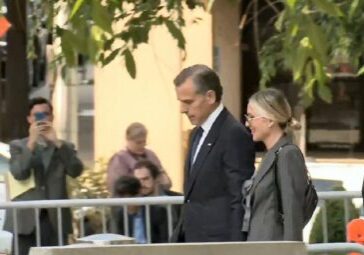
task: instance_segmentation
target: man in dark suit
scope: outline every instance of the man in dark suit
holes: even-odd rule
[[[144,206],[128,206],[127,210],[128,212],[128,234],[133,237],[137,243],[147,243],[147,228],[145,218],[146,211]],[[165,207],[154,205],[150,206],[150,219],[151,241],[153,243],[162,243],[168,241],[168,233],[167,212]],[[114,194],[118,197],[137,197],[141,195],[142,185],[136,177],[132,176],[122,176],[115,182],[115,186]],[[110,227],[112,232],[126,235],[124,220],[124,208],[114,207],[112,210],[112,215]]]
[[[141,185],[141,192],[140,190],[142,196],[182,196],[182,194],[168,189],[164,189],[162,185],[160,184],[159,179],[161,172],[157,165],[152,162],[148,160],[139,160],[135,165],[133,170],[134,172],[134,176],[140,181]],[[181,209],[181,205],[172,205],[172,221],[173,227],[175,227],[179,218]],[[167,208],[161,205],[160,207]],[[164,219],[167,220],[167,217]],[[163,241],[166,242],[167,240]]]
[[[226,241],[239,241],[243,240],[241,229],[243,216],[241,189],[243,181],[249,179],[253,173],[255,156],[254,145],[250,134],[244,126],[236,120],[222,104],[221,100],[223,91],[219,78],[215,72],[206,66],[202,65],[195,65],[185,69],[175,78],[174,82],[178,99],[181,105],[181,112],[187,115],[192,124],[196,126],[191,134],[188,154],[185,165],[185,180],[184,191],[185,201],[182,215],[171,240],[173,242],[203,242]]]
[[[78,158],[72,144],[58,139],[55,131],[52,125],[53,117],[52,106],[49,101],[43,98],[35,98],[31,100],[29,107],[29,114],[27,118],[30,125],[29,130],[29,136],[26,138],[15,140],[10,143],[10,172],[13,177],[19,184],[23,181],[33,182],[32,187],[13,198],[13,201],[41,200],[54,199],[67,199],[68,197],[66,186],[66,176],[75,177],[80,175],[83,169],[83,164]],[[18,234],[19,246],[19,254],[24,255],[28,254],[29,248],[36,245],[36,233],[34,209],[22,209],[17,211]],[[41,246],[58,245],[57,218],[57,213],[56,209],[41,209],[39,218],[40,222]],[[66,243],[67,234],[72,233],[71,213],[69,209],[62,209],[63,242]],[[14,233],[12,211],[8,209],[4,229]]]

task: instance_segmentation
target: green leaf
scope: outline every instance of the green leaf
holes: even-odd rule
[[[294,24],[291,28],[290,36],[291,35],[293,37],[295,37],[297,34],[299,30],[299,28],[298,24]]]
[[[326,63],[327,55],[327,49],[328,51],[327,44],[327,39],[324,32],[321,27],[317,25],[313,22],[311,18],[307,17],[306,19],[307,23],[306,22],[307,32],[308,36],[314,50],[322,63]]]
[[[323,65],[316,59],[314,60],[313,60],[315,68],[315,75],[319,85],[321,86],[325,86],[326,84],[327,77],[325,72],[324,69]]]
[[[75,66],[76,64],[76,54],[71,43],[70,38],[70,32],[67,30],[63,30],[61,38],[61,42],[62,54],[64,55],[66,62],[67,65],[70,66]]]
[[[105,51],[110,50],[111,50],[111,48],[115,40],[115,38],[111,38],[111,39],[105,41],[104,45],[104,49]]]
[[[103,48],[104,44],[103,36],[103,32],[101,28],[98,26],[92,26],[91,29],[91,36],[95,41],[99,47],[99,48]]]
[[[343,12],[341,10],[338,6],[338,5],[334,3],[327,0],[312,0],[316,7],[323,12],[327,13],[328,15],[335,16],[343,16]]]
[[[313,98],[313,90],[314,86],[316,83],[316,78],[313,77],[309,79],[306,85],[305,85],[303,90],[308,97]]]
[[[76,34],[71,31],[67,30],[63,30],[63,33],[64,39],[68,41],[69,45],[79,52],[83,54],[87,54],[87,46],[86,48],[87,43],[84,36],[81,34]]]
[[[125,49],[123,53],[125,57],[125,62],[127,70],[130,76],[134,79],[136,78],[136,66],[134,58],[130,50],[129,49]]]
[[[308,82],[302,89],[299,93],[299,97],[301,101],[300,103],[304,105],[305,108],[311,106],[314,100],[313,91],[314,86],[316,82],[315,78],[313,78],[308,81]]]
[[[90,61],[94,64],[96,64],[97,63],[99,48],[97,41],[93,38],[91,37],[88,41],[88,54]]]
[[[126,38],[130,38],[132,39],[134,48],[136,48],[139,44],[143,43],[147,43],[149,38],[149,32],[151,27],[150,25],[146,25],[142,26],[138,25],[139,26],[130,26],[129,31],[126,36]]]
[[[55,8],[53,4],[48,4],[48,6],[47,10],[48,14],[46,20],[46,26],[49,30],[50,32],[54,27],[54,17],[56,16],[55,13]],[[0,0],[1,1],[3,0]]]
[[[120,51],[120,47],[119,49],[117,49],[113,51],[102,61],[102,65],[104,66],[108,65],[111,61],[113,61],[116,56],[117,56]]]
[[[184,37],[181,31],[173,22],[169,20],[165,20],[165,23],[170,33],[178,42],[178,46],[179,48],[184,50],[186,42]]]
[[[307,48],[308,48],[312,49],[312,45],[309,38],[307,37],[303,37],[300,41],[299,43],[300,47]]]
[[[349,15],[348,16],[350,21],[352,19],[355,13],[359,10],[358,8],[361,0],[353,0],[351,4],[350,5]]]
[[[314,98],[309,96],[306,94],[304,94],[301,98],[302,103],[300,104],[304,104],[302,105],[306,108],[310,107],[313,103],[314,102]]]
[[[294,81],[298,81],[302,77],[303,69],[308,57],[308,50],[304,47],[299,47],[293,57],[292,62],[293,77]]]
[[[364,74],[364,66],[362,66],[357,73],[357,76],[360,76]]]
[[[103,1],[97,0],[93,0],[92,3],[92,12],[91,14],[94,21],[97,26],[98,26],[103,30],[111,34],[112,34],[112,16],[108,11],[106,7],[101,5],[101,2]]]
[[[82,5],[83,5],[84,1],[85,0],[77,0],[75,4],[74,4],[70,15],[70,19],[72,19],[74,16],[79,10]]]
[[[286,0],[287,5],[292,9],[294,8],[296,4],[296,0]]]
[[[324,100],[324,101],[328,103],[332,103],[332,93],[330,89],[327,85],[319,85],[318,88],[318,94],[320,98]]]
[[[279,16],[276,22],[275,23],[275,27],[277,31],[281,32],[282,30],[283,24],[283,20],[284,22],[286,12],[283,10],[279,15]]]
[[[95,25],[91,27],[91,35],[88,39],[87,41],[88,43],[88,51],[90,59],[92,63],[96,63],[98,59],[100,54],[100,50],[103,49],[104,45],[104,41],[102,39],[102,32],[101,28]]]

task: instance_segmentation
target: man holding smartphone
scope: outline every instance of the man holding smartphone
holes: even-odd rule
[[[53,108],[49,101],[43,98],[35,98],[30,101],[29,108],[29,113],[27,118],[29,125],[29,136],[25,138],[15,140],[10,143],[10,151],[11,155],[10,164],[10,172],[14,178],[20,182],[34,178],[35,186],[16,197],[12,201],[67,199],[66,177],[67,175],[74,178],[80,175],[83,169],[83,164],[77,156],[72,144],[59,139],[52,124],[53,118]],[[19,255],[28,254],[29,248],[36,245],[36,225],[34,209],[23,209],[17,211],[19,250]],[[56,209],[41,209],[39,214],[41,238],[41,246],[47,246],[58,245],[57,213]],[[69,209],[62,209],[63,244],[67,242],[67,235],[72,232],[71,219],[71,213]],[[14,232],[13,226],[12,211],[8,210],[4,228],[9,231]]]

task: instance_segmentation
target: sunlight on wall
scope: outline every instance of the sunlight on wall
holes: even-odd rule
[[[137,64],[137,78],[134,80],[129,77],[120,59],[116,59],[108,66],[103,69],[99,68],[95,70],[95,158],[108,158],[125,145],[124,138],[125,129],[132,122],[137,121],[145,124],[149,131],[148,140],[148,147],[156,152],[173,182],[173,190],[182,191],[184,157],[183,152],[183,142],[185,131],[191,127],[181,116],[176,98],[173,79],[184,66],[201,63],[211,66],[212,62],[211,49],[211,16],[195,10],[194,15],[201,15],[205,18],[197,24],[189,24],[190,20],[188,14],[186,20],[188,25],[184,32],[186,37],[188,54],[183,62],[181,51],[177,48],[177,44],[165,28],[154,29],[150,35],[150,44],[139,47],[134,56]]]

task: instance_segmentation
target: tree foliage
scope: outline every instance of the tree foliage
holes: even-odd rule
[[[73,0],[32,0],[30,3],[32,14],[31,12],[30,37],[35,36],[39,27],[44,23],[55,39],[60,38],[61,51],[57,58],[59,60],[65,60],[67,66],[74,66],[77,62],[77,58],[79,54],[86,56],[92,63],[104,66],[108,64],[116,58],[114,57],[120,56],[124,58],[127,70],[132,77],[136,78],[136,67],[133,55],[133,51],[140,45],[148,42],[151,29],[157,26],[165,26],[168,30],[172,37],[176,39],[178,47],[183,50],[185,49],[185,39],[180,29],[186,24],[183,15],[184,8],[192,9],[201,4],[192,0]],[[33,52],[32,37],[28,43],[30,55]],[[62,24],[55,22],[61,15],[65,18]]]
[[[266,87],[279,71],[288,71],[292,73],[293,82],[301,86],[301,97],[305,106],[309,106],[313,102],[315,91],[326,102],[332,102],[332,94],[328,83],[332,74],[329,69],[335,64],[344,63],[350,64],[354,70],[359,70],[357,75],[364,74],[364,67],[360,68],[364,50],[364,35],[362,31],[364,24],[364,1],[358,0],[285,0],[275,1],[265,0],[275,13],[274,24],[275,31],[271,37],[264,41],[261,47],[258,46],[261,77],[260,83],[261,87]],[[258,0],[252,0],[252,5],[257,4]]]

